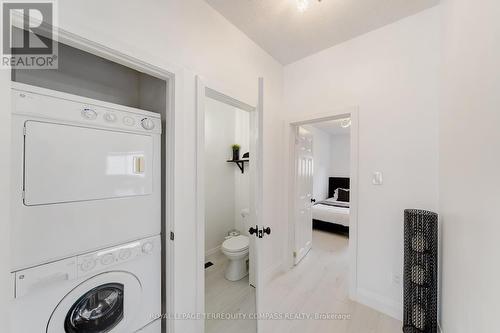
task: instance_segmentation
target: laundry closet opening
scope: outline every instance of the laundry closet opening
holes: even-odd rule
[[[58,69],[12,69],[11,76],[12,81],[98,100],[149,111],[161,114],[165,120],[165,112],[167,108],[167,81],[150,75],[62,43],[58,43]],[[22,35],[22,29],[14,29],[14,36]]]
[[[77,325],[82,318],[69,318],[84,298],[114,300],[106,305],[114,313],[124,313],[111,320],[99,316],[82,324],[100,331],[135,332],[147,327],[160,332],[161,321],[152,316],[171,311],[172,301],[165,295],[172,294],[173,246],[172,188],[168,185],[173,173],[172,162],[172,128],[174,75],[162,69],[61,31],[58,46],[58,69],[12,69],[12,187],[11,266],[15,299],[13,311],[16,332],[34,331],[48,323],[48,331],[68,325]],[[30,321],[23,320],[31,305],[41,303],[43,311],[33,310],[38,315]],[[20,38],[24,30],[14,28],[13,39]],[[55,282],[59,283],[36,284],[37,281]]]

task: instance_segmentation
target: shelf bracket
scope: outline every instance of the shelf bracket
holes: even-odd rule
[[[241,171],[242,174],[244,174],[245,167],[244,166],[245,162],[248,162],[248,160],[228,160],[227,162],[235,163]]]

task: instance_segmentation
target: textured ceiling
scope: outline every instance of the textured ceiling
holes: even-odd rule
[[[332,46],[401,19],[438,4],[439,0],[309,0],[309,8],[301,13],[297,8],[297,0],[206,0],[210,5],[281,63],[285,65]]]

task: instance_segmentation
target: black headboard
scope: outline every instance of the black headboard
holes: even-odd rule
[[[330,198],[334,196],[334,191],[338,188],[350,189],[350,178],[344,177],[329,177],[329,181],[328,196]]]

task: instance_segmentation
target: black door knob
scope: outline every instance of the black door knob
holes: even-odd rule
[[[311,203],[315,203],[316,201],[316,199],[312,198],[311,199]]]
[[[254,229],[254,227],[250,227],[249,231],[250,235],[257,234],[258,230],[258,229],[257,225]]]

